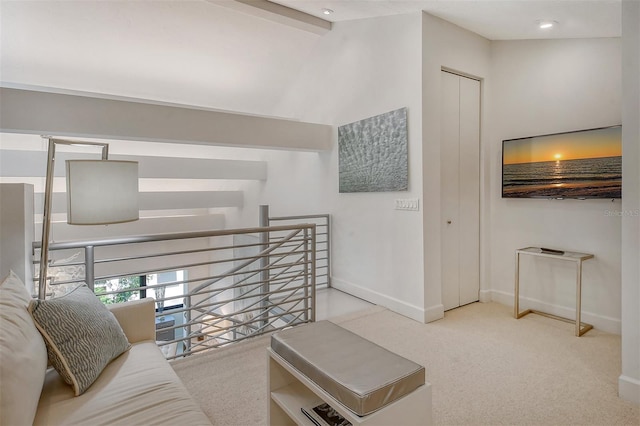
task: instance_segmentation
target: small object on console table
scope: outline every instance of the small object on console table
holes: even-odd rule
[[[565,251],[553,249],[541,247],[540,250],[544,253],[562,255],[564,255]]]

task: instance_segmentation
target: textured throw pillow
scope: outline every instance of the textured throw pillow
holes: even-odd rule
[[[32,319],[27,310],[31,298],[24,284],[17,275],[11,272],[0,284],[0,425],[29,425],[33,423],[44,382],[47,365],[47,356],[45,344]]]
[[[30,301],[29,310],[38,329],[44,337],[50,362],[67,383],[73,387],[76,397],[86,391],[111,361],[130,348],[130,344],[115,317],[84,283],[63,296],[42,301],[38,300]]]

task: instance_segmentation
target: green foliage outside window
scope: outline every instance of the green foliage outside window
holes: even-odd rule
[[[140,276],[131,276],[129,277],[122,277],[117,280],[97,280],[94,285],[95,293],[104,304],[111,304],[125,302],[131,300],[136,300],[140,298],[140,290],[126,291],[125,290],[140,288]],[[105,295],[104,293],[118,291],[118,293]]]

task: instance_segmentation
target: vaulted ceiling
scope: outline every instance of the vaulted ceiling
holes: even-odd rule
[[[415,12],[421,10],[451,22],[492,40],[503,40],[555,38],[619,37],[621,28],[621,0],[616,0],[272,0],[275,2],[333,22]],[[536,24],[537,20],[554,20],[559,24],[551,30],[541,32]],[[328,15],[323,13],[327,9],[333,12]]]
[[[109,1],[2,1],[0,5],[1,43],[0,78],[5,86],[35,85],[186,104],[271,116],[287,86],[307,59],[314,54],[314,46],[322,35],[306,31],[233,7],[235,0]],[[491,39],[598,37],[620,37],[620,0],[481,0],[469,1],[447,0],[432,1],[414,0],[276,0],[279,4],[336,22],[424,10]],[[539,19],[555,19],[559,25],[550,31],[540,32],[534,22]],[[334,13],[328,16],[322,15],[322,8],[334,9]]]

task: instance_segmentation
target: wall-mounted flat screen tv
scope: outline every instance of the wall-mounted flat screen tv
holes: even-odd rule
[[[616,126],[505,140],[502,144],[502,198],[550,198],[561,199],[565,198],[590,199],[595,198],[610,199],[621,198],[622,172],[622,154],[621,125]]]

